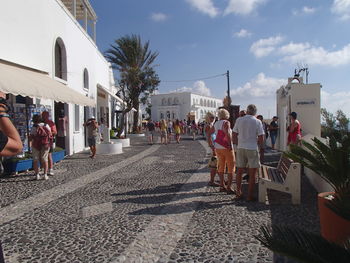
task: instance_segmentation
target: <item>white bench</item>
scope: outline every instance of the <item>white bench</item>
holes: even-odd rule
[[[265,204],[266,199],[267,189],[271,189],[291,194],[293,204],[300,204],[301,194],[301,167],[300,163],[293,162],[292,160],[282,155],[282,156],[278,164],[277,168],[272,167],[264,165],[263,164],[259,170],[259,202],[264,202]]]

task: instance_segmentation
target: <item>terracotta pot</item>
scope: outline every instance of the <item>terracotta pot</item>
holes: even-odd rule
[[[340,217],[327,207],[326,208],[326,204],[330,202],[328,199],[325,199],[326,196],[334,194],[334,192],[326,192],[318,194],[318,203],[320,220],[321,232],[322,236],[329,241],[339,244],[343,244],[350,236],[350,221],[344,219]]]

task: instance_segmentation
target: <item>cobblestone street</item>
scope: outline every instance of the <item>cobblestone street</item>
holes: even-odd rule
[[[119,155],[105,156],[100,155],[95,159],[88,158],[88,153],[80,153],[69,157],[56,165],[55,175],[48,180],[35,181],[32,173],[0,178],[0,238],[3,247],[6,263],[85,262],[284,262],[282,258],[276,257],[253,237],[258,231],[260,225],[280,223],[302,227],[317,232],[319,228],[316,200],[316,193],[310,186],[304,177],[302,181],[302,198],[301,205],[292,205],[289,196],[273,191],[269,192],[270,205],[255,202],[233,201],[234,196],[218,192],[217,188],[207,186],[210,171],[207,167],[208,150],[204,141],[200,139],[194,141],[187,137],[179,144],[162,145],[158,144],[148,145],[145,137],[131,139],[131,147],[123,149],[124,153]],[[266,153],[265,159],[272,162],[276,156],[272,153]]]

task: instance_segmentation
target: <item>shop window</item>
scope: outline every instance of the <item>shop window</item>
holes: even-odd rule
[[[162,113],[160,113],[160,119],[164,119],[164,114]]]
[[[170,111],[167,111],[166,116],[167,114],[167,119],[170,119],[171,118]]]
[[[74,114],[75,118],[75,123],[74,127],[75,127],[74,131],[77,132],[81,131],[80,130],[80,109],[79,105],[75,105],[75,116]]]
[[[56,41],[55,46],[55,71],[54,69],[55,75],[56,77],[67,81],[67,66],[66,49],[62,39],[60,38],[59,37]]]
[[[83,86],[84,84],[83,88],[88,91],[89,89],[89,76],[88,71],[85,67],[83,74]]]

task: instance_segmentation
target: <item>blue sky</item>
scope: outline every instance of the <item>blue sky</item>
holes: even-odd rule
[[[107,50],[114,40],[125,35],[138,34],[144,41],[149,40],[151,49],[159,52],[156,69],[162,82],[159,87],[159,92],[164,93],[176,90],[190,90],[194,92],[221,98],[226,95],[227,83],[225,76],[209,79],[203,79],[230,71],[230,82],[233,104],[238,104],[245,108],[248,103],[256,103],[259,112],[267,118],[275,114],[276,109],[275,92],[280,86],[286,83],[288,77],[292,77],[298,65],[307,65],[309,69],[309,83],[322,83],[321,105],[333,112],[341,108],[350,118],[350,0],[187,0],[89,0],[98,15],[97,30],[97,44],[102,53]],[[186,82],[166,82],[174,80],[197,80]]]

